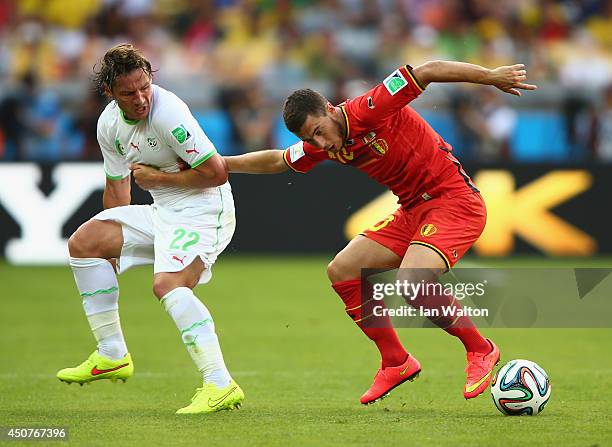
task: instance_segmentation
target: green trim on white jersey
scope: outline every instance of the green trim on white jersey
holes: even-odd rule
[[[122,180],[122,179],[127,177],[128,176],[123,176],[119,175],[115,176],[109,175],[105,170],[105,175],[108,179],[116,181],[118,180]]]
[[[212,151],[205,155],[194,163],[191,167],[192,168],[194,168],[200,165],[206,161],[213,156],[216,152],[216,150],[212,150]]]
[[[214,244],[212,246],[216,248],[219,242],[219,233],[222,226],[221,221],[221,217],[224,211],[225,204],[224,204],[222,188],[218,187],[217,188],[218,190],[220,195],[221,205],[221,209],[218,214],[217,218],[216,235],[216,239]]]
[[[136,120],[128,119],[125,115],[123,110],[118,106],[120,110],[120,115],[123,120],[126,124],[133,125],[139,124],[140,120]]]

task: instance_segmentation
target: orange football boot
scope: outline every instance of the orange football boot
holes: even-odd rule
[[[399,366],[380,368],[376,373],[373,384],[364,395],[360,398],[360,402],[365,405],[372,403],[381,398],[385,397],[395,388],[406,381],[412,381],[417,378],[421,370],[421,366],[417,359],[409,354],[405,362]]]
[[[487,339],[492,348],[490,352],[486,354],[475,352],[467,352],[467,365],[465,370],[467,373],[467,378],[464,390],[464,395],[465,399],[470,399],[476,397],[483,392],[488,386],[491,380],[494,366],[499,363],[500,357],[500,352],[497,346],[491,340]]]

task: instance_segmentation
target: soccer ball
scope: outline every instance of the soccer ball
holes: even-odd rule
[[[537,364],[529,360],[517,359],[509,362],[498,371],[492,380],[491,389],[492,398],[498,410],[507,415],[536,415],[542,411],[549,400],[551,393],[551,386],[546,372]]]

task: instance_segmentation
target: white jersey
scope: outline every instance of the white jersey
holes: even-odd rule
[[[102,151],[106,176],[117,181],[130,175],[129,164],[138,163],[152,166],[164,172],[179,172],[178,156],[193,168],[204,162],[216,153],[216,149],[192,115],[187,105],[174,94],[156,85],[152,85],[153,92],[149,115],[145,120],[127,120],[115,101],[111,101],[99,117],[97,128],[97,138]],[[206,202],[204,190],[198,189],[164,186],[149,190],[155,203],[164,206],[197,206]]]

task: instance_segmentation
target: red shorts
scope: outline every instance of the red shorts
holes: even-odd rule
[[[449,198],[440,198],[432,199],[407,210],[401,208],[365,231],[363,235],[390,249],[402,258],[411,244],[423,245],[432,248],[443,258],[448,268],[452,267],[476,241],[484,229],[486,221],[486,207],[480,193],[471,193]]]

